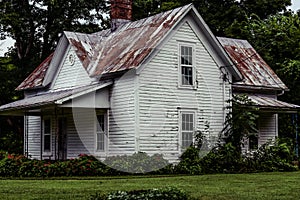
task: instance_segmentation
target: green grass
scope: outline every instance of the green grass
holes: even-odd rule
[[[288,173],[269,173],[247,174],[223,174],[195,176],[168,176],[164,177],[160,176],[142,177],[133,176],[127,177],[78,178],[46,179],[35,180],[27,179],[0,179],[0,199],[85,199],[91,194],[101,191],[106,191],[144,189],[172,186],[183,189],[192,196],[198,199],[211,200],[223,200],[227,199],[234,200],[240,200],[247,199],[251,200],[258,199],[256,200],[276,199],[280,200],[291,199],[295,200],[300,199],[300,172],[292,172]]]

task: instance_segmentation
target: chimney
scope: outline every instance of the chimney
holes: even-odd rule
[[[111,30],[114,31],[120,26],[131,21],[132,19],[132,0],[111,0]]]

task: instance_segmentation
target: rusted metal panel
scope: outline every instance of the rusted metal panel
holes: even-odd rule
[[[238,82],[234,84],[249,86],[272,88],[282,90],[286,90],[288,89],[284,83],[280,79],[270,67],[249,43],[249,42],[245,40],[227,38],[217,37],[223,47],[239,70],[243,77],[243,81]]]
[[[95,33],[89,34],[70,32],[64,32],[70,44],[75,50],[77,55],[90,77],[100,76],[103,74],[117,72],[138,67],[144,60],[154,49],[171,28],[179,19],[191,6],[191,3],[189,5],[182,7],[140,20],[128,23],[123,25],[113,32],[110,29]],[[39,87],[41,87],[47,71],[53,57],[53,53],[48,57],[15,89],[20,90],[33,89]]]
[[[83,65],[91,77],[99,76],[103,74],[117,72],[138,67],[144,60],[154,49],[175,23],[179,20],[183,13],[187,11],[192,6],[190,5],[186,6],[162,13],[156,15],[148,18],[125,24],[113,32],[107,30],[93,34],[85,34],[70,32],[65,32],[66,35],[71,44],[75,49],[77,55],[80,59]]]
[[[295,110],[295,111],[300,109],[300,106],[288,103],[278,100],[277,99],[264,96],[256,95],[248,95],[249,99],[253,101],[257,106],[263,109],[275,109],[283,111],[286,110]]]
[[[44,78],[54,54],[53,52],[52,54],[45,59],[27,78],[16,88],[16,90],[20,90],[31,89],[36,88],[42,86],[42,85]]]

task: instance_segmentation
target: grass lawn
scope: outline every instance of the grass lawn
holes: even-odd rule
[[[174,186],[182,189],[189,193],[190,195],[199,199],[210,200],[223,200],[227,199],[234,200],[241,200],[245,199],[254,200],[278,199],[282,200],[287,199],[295,200],[300,199],[300,172],[292,172],[288,173],[269,173],[247,174],[222,174],[212,175],[190,176],[169,176],[165,177],[157,176],[140,177],[136,176],[124,177],[108,177],[86,178],[76,178],[44,179],[37,180],[29,179],[0,179],[0,199],[86,199],[91,194],[101,191],[128,190],[154,188],[170,186]]]

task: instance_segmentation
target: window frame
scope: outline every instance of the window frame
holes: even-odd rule
[[[194,141],[195,142],[194,134],[195,134],[197,123],[197,114],[196,110],[192,109],[184,109],[179,111],[179,141],[180,151],[184,151],[190,146],[186,146],[186,148],[183,144],[183,136],[184,132],[188,132],[192,134],[192,140],[190,142],[191,145]],[[184,130],[183,123],[183,115],[186,114],[191,114],[193,115],[192,118],[193,119],[192,130]]]
[[[98,153],[105,153],[107,151],[108,145],[108,117],[107,113],[103,112],[98,112],[96,113],[95,122],[95,152]],[[99,138],[98,123],[98,116],[103,116],[103,120],[104,130],[102,134],[103,134],[103,149],[98,148],[99,143],[98,138]]]
[[[52,121],[50,117],[47,117],[43,119],[42,136],[42,152],[43,156],[48,156],[52,155]],[[45,140],[46,142],[45,136],[49,136],[49,150],[45,150]],[[49,121],[49,133],[46,134],[45,131],[46,126],[45,125],[46,121]]]
[[[181,42],[179,43],[178,44],[178,86],[179,88],[190,89],[195,89],[197,85],[197,82],[196,77],[197,79],[196,73],[196,69],[195,65],[196,59],[195,57],[196,45],[192,43],[184,42],[186,43]],[[187,47],[192,49],[192,61],[191,59],[192,64],[190,65],[186,64],[182,64],[182,47]],[[192,68],[192,84],[184,84],[183,81],[183,69],[184,67],[188,67]]]

